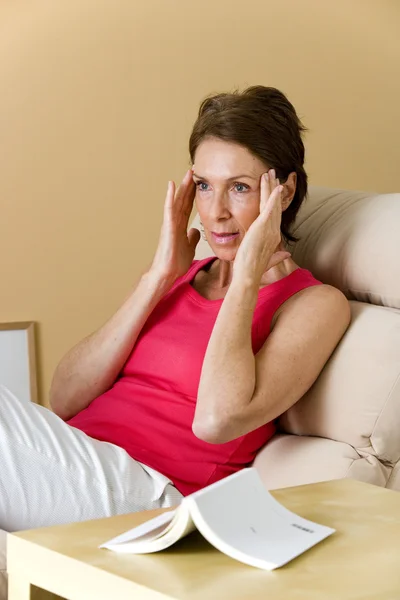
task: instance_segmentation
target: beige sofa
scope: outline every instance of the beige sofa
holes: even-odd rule
[[[381,195],[313,187],[296,221],[295,233],[300,239],[293,252],[294,259],[302,266],[310,269],[318,279],[342,289],[351,301],[353,319],[350,327],[312,389],[291,409],[279,419],[280,431],[259,454],[255,463],[269,489],[332,479],[348,477],[400,490],[400,236],[400,194]],[[0,530],[0,599],[5,598],[5,535]],[[196,258],[212,255],[209,246],[201,240]]]

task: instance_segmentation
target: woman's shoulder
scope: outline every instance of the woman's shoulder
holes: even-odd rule
[[[275,312],[273,318],[272,326],[276,323],[277,319],[282,312],[293,314],[295,319],[298,315],[301,319],[305,311],[305,308],[312,304],[316,310],[325,310],[329,312],[338,310],[346,319],[350,311],[349,303],[345,295],[337,288],[331,285],[324,283],[320,280],[309,270],[298,265],[290,258],[284,266],[288,270],[284,279],[284,284],[277,291],[278,295],[282,295],[282,302]]]
[[[285,301],[279,308],[274,315],[273,322],[274,325],[279,317],[283,312],[287,315],[293,315],[293,318],[303,318],[304,314],[309,312],[310,307],[317,313],[325,312],[331,314],[333,319],[339,319],[349,323],[351,318],[350,305],[348,300],[341,290],[331,285],[322,283],[313,276],[311,272],[302,269],[305,273],[298,274],[308,278],[310,282],[314,281],[316,285],[309,285],[300,290]]]

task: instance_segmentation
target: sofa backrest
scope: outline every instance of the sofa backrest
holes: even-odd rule
[[[396,308],[400,308],[400,240],[399,232],[400,224],[400,193],[380,194],[315,187],[311,187],[309,197],[301,208],[297,216],[293,232],[299,239],[293,251],[293,259],[303,267],[309,269],[317,278],[342,290],[348,298],[373,304]]]

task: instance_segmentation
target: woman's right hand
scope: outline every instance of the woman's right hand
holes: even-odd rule
[[[176,193],[174,181],[169,181],[164,207],[164,216],[157,250],[150,271],[160,277],[174,281],[186,273],[194,260],[196,247],[200,239],[200,233],[198,229],[192,228],[187,232],[188,223],[193,206],[195,194],[195,186],[192,176],[192,170],[188,170]]]

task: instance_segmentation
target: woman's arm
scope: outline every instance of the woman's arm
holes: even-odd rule
[[[174,182],[169,182],[164,207],[164,217],[157,249],[151,268],[142,278],[134,291],[114,316],[98,331],[89,336],[70,351],[62,360],[55,372],[50,392],[50,403],[55,413],[65,420],[71,418],[90,404],[93,400],[111,387],[116,379],[132,350],[140,332],[149,316],[157,304],[168,291],[176,280],[187,272],[194,258],[196,246],[200,238],[200,232],[193,228],[187,233],[188,222],[193,205],[195,188],[192,177],[192,171],[188,170],[176,193]]]
[[[148,272],[142,276],[136,288],[122,306],[104,326],[82,341],[66,354],[56,369],[53,379],[50,392],[50,404],[55,413],[63,419],[67,420],[88,406],[92,400],[103,393],[112,386],[123,366],[128,358],[140,332],[149,316],[157,304],[172,286],[173,280]]]
[[[235,256],[232,281],[215,323],[203,364],[192,431],[200,438],[211,443],[223,443],[237,438],[276,418],[301,398],[316,379],[350,323],[349,303],[343,294],[335,288],[323,285],[304,289],[285,302],[263,347],[254,358],[251,341],[251,327],[262,275],[286,254],[282,251],[276,252],[281,240],[282,189],[273,169],[261,177],[260,214],[248,230]]]
[[[286,301],[266,341],[260,351],[254,357],[251,341],[251,325],[259,287],[237,283],[231,284],[217,318],[204,359],[193,427],[196,436],[210,443],[224,443],[237,438],[273,420],[287,410],[302,397],[315,381],[349,325],[350,319],[349,303],[343,294],[335,288],[325,285],[306,288]]]

